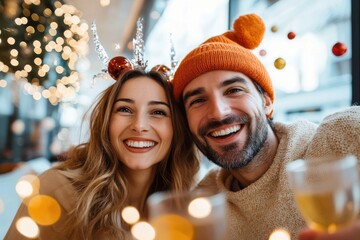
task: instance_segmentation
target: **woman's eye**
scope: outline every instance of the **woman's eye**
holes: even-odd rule
[[[154,110],[152,114],[155,115],[167,116],[167,113],[165,111],[161,110],[155,110],[155,112]]]
[[[129,108],[125,107],[119,107],[117,110],[117,112],[131,113],[131,110]]]

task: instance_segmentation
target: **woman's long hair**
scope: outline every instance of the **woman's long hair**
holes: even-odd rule
[[[92,239],[95,234],[104,232],[119,239],[124,236],[124,229],[122,225],[121,214],[122,208],[126,206],[128,194],[127,181],[123,173],[121,163],[110,141],[109,126],[113,105],[124,83],[136,77],[144,76],[152,79],[163,87],[170,105],[172,119],[173,135],[171,148],[167,158],[158,163],[154,179],[147,194],[148,196],[154,192],[168,190],[180,192],[189,190],[194,185],[199,166],[198,154],[186,125],[186,121],[181,113],[172,96],[172,87],[160,73],[154,72],[147,73],[137,70],[131,70],[126,72],[111,86],[102,92],[91,114],[90,121],[90,134],[89,141],[75,147],[69,151],[68,159],[58,166],[64,175],[69,178],[76,191],[77,197],[75,207],[70,213],[69,221],[67,225],[70,237],[80,239]]]

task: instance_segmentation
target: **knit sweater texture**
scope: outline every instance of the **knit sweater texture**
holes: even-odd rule
[[[225,192],[227,199],[226,214],[227,214],[225,235],[223,239],[228,240],[267,240],[275,229],[283,229],[289,232],[292,239],[297,239],[299,231],[306,227],[306,223],[301,216],[296,206],[293,194],[289,187],[285,167],[286,163],[299,159],[309,159],[322,156],[344,154],[354,154],[360,161],[360,107],[351,107],[327,117],[321,122],[319,126],[305,120],[301,120],[291,124],[275,123],[275,133],[279,141],[277,152],[270,167],[265,174],[256,181],[240,191],[234,192],[230,190],[231,185],[233,178],[229,171],[222,169],[216,169],[210,172],[200,183],[198,188],[209,188],[217,191],[221,191]]]

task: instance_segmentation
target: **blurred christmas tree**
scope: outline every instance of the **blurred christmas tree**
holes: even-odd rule
[[[5,74],[14,73],[14,80],[19,80],[23,79],[30,83],[26,89],[29,94],[33,95],[34,99],[38,99],[42,97],[47,98],[52,104],[56,104],[64,98],[74,96],[78,89],[80,79],[79,74],[76,70],[76,64],[80,57],[85,57],[88,51],[88,25],[80,19],[79,12],[74,6],[65,4],[62,0],[0,0],[0,81]]]

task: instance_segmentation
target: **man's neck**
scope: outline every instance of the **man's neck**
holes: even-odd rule
[[[230,170],[231,174],[235,177],[231,185],[231,188],[234,192],[245,188],[260,178],[270,167],[273,162],[275,156],[277,151],[278,145],[278,140],[275,134],[272,129],[269,129],[268,137],[263,147],[260,151],[246,167],[239,169],[234,170]]]

